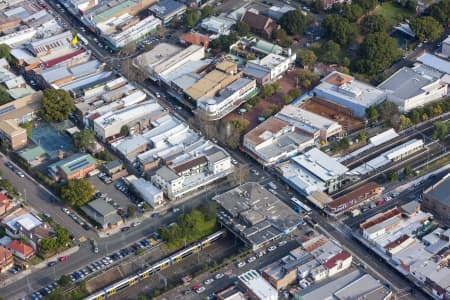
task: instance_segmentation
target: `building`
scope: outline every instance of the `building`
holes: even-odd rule
[[[337,198],[330,202],[326,205],[325,209],[330,215],[336,216],[340,214],[355,208],[365,203],[376,199],[380,197],[382,193],[382,189],[379,185],[374,182],[369,182],[342,196]]]
[[[224,117],[249,99],[257,94],[258,90],[256,87],[256,81],[248,78],[239,78],[219,91],[215,96],[207,96],[200,98],[197,102],[197,112],[200,113],[209,120],[217,120]]]
[[[226,227],[247,245],[255,251],[278,239],[294,230],[301,222],[301,216],[293,211],[292,209],[263,187],[256,183],[250,182],[242,185],[222,194],[218,195],[213,198],[220,206],[223,211],[220,213],[219,222]]]
[[[235,23],[235,20],[220,16],[210,16],[212,17],[208,17],[201,20],[200,27],[204,30],[208,32],[210,32],[217,35],[228,35],[230,32],[232,27]]]
[[[132,188],[138,195],[140,197],[145,201],[153,208],[158,208],[164,204],[163,193],[161,190],[156,187],[150,182],[142,178],[137,178],[133,175],[126,177],[126,179],[130,184]]]
[[[8,141],[9,147],[14,151],[24,147],[27,143],[27,134],[25,129],[19,126],[15,120],[0,120],[0,139],[4,140],[4,139]]]
[[[265,39],[271,39],[273,34],[280,26],[274,21],[271,18],[261,15],[249,10],[247,10],[242,17],[240,21],[245,23],[249,26],[251,31],[255,34]]]
[[[11,203],[8,197],[2,193],[0,193],[0,216],[4,215],[9,211],[11,207]]]
[[[185,4],[178,2],[174,0],[162,0],[150,7],[150,12],[154,14],[154,16],[160,19],[164,25],[169,23],[175,18],[180,18],[185,12],[187,8]]]
[[[333,8],[333,5],[340,5],[351,4],[351,1],[343,0],[320,0],[323,4],[323,8],[327,10]]]
[[[71,45],[71,43],[73,36],[71,31],[66,31],[59,34],[54,35],[44,39],[39,39],[30,43],[25,45],[26,49],[32,53],[36,57],[44,56],[56,51],[62,48],[66,48]]]
[[[111,178],[112,182],[119,178],[126,176],[128,173],[127,168],[126,170],[125,166],[122,161],[118,160],[115,160],[108,163],[103,166],[103,169],[107,175]]]
[[[436,218],[445,222],[448,224],[450,223],[450,175],[447,175],[435,184],[427,189],[424,193],[423,202],[422,204],[425,209],[433,213]]]
[[[334,158],[331,157],[316,148],[312,148],[312,149],[300,155],[293,157],[288,161],[280,164],[276,166],[282,175],[282,179],[290,185],[294,189],[307,196],[310,195],[316,191],[325,191],[331,193],[340,189],[343,181],[345,179],[348,169]]]
[[[40,164],[46,159],[49,157],[43,148],[39,146],[35,146],[33,147],[28,148],[18,151],[17,153],[21,159],[23,159],[28,165],[32,167],[36,166]]]
[[[248,300],[248,298],[242,289],[238,286],[232,284],[220,290],[215,292],[217,299],[218,300]]]
[[[248,294],[251,300],[278,300],[278,294],[277,290],[272,287],[256,270],[250,270],[238,276],[239,281]]]
[[[442,42],[442,50],[441,52],[444,56],[449,57],[450,57],[450,35],[443,41]]]
[[[304,264],[305,260],[302,255],[306,253],[300,248],[296,248],[287,255],[280,259],[264,267],[261,271],[263,278],[267,280],[270,284],[278,290],[278,291],[286,287],[296,281],[298,277],[298,267]]]
[[[92,201],[87,204],[81,208],[86,214],[89,217],[103,228],[103,230],[114,228],[118,226],[123,222],[121,217],[117,214],[117,210],[110,204],[103,199],[100,198]]]
[[[386,96],[385,92],[377,88],[356,80],[351,76],[335,71],[334,71],[322,79],[320,84],[313,89],[313,94],[325,100],[346,108],[350,109],[357,118],[364,118],[366,109],[369,107],[376,105],[386,100]]]
[[[188,46],[193,44],[202,46],[206,49],[208,48],[210,40],[208,37],[198,33],[189,32],[180,36],[180,43]]]
[[[96,169],[96,160],[89,154],[77,153],[66,158],[52,164],[48,166],[48,173],[50,177],[56,180],[61,180],[80,179],[85,177],[92,171]]]
[[[424,53],[416,58],[417,62],[416,66],[420,64],[421,64],[427,68],[439,72],[444,75],[450,74],[450,61],[440,58],[439,57],[429,53],[425,52],[422,52]]]
[[[447,97],[448,91],[448,82],[441,80],[442,74],[434,72],[424,72],[426,69],[421,66],[418,66],[413,68],[403,67],[392,75],[378,86],[378,88],[385,91],[388,100],[397,104],[401,112],[407,112],[418,107],[422,107],[431,102]]]
[[[261,59],[248,61],[246,66],[243,70],[244,74],[249,77],[255,79],[259,78],[254,74],[269,72],[270,76],[268,81],[272,82],[276,81],[282,77],[295,62],[296,58],[296,54],[291,55],[287,57],[276,54],[271,53]],[[263,85],[268,82],[262,82],[262,86]]]
[[[12,253],[8,249],[3,246],[0,246],[0,273],[4,272],[11,268],[13,266],[14,262]]]
[[[7,247],[12,253],[14,255],[21,259],[26,260],[27,260],[34,256],[34,249],[28,245],[18,240],[13,240]]]
[[[342,251],[333,256],[326,261],[325,261],[323,265],[327,269],[329,277],[334,276],[340,272],[341,272],[347,269],[351,266],[352,260],[352,255],[343,249]]]
[[[295,8],[289,5],[285,5],[281,6],[272,5],[265,13],[267,16],[278,22],[279,22],[285,13],[295,10]]]

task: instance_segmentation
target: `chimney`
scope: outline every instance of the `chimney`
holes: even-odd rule
[[[60,150],[58,150],[57,155],[58,159],[61,160],[64,158],[64,151]]]

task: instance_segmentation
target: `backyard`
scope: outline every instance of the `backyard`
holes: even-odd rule
[[[387,23],[387,29],[389,33],[391,31],[393,26],[395,26],[398,22],[402,21],[406,18],[407,19],[411,18],[414,14],[406,9],[399,6],[393,2],[382,2],[374,11],[374,13],[383,15],[386,19]]]

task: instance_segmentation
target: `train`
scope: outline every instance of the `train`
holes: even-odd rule
[[[181,261],[186,257],[201,251],[207,247],[213,242],[221,238],[226,236],[227,232],[226,230],[220,230],[200,241],[193,244],[188,247],[173,254],[159,261],[143,271],[140,271],[121,280],[113,284],[108,286],[84,299],[85,300],[100,300],[105,299],[121,290],[131,286],[147,278],[151,275],[163,270]]]

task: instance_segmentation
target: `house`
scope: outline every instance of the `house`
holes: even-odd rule
[[[343,249],[341,252],[335,255],[326,261],[324,264],[328,271],[328,276],[333,276],[342,271],[345,270],[351,266],[352,260],[352,255]]]
[[[256,13],[249,10],[248,9],[242,17],[240,21],[247,24],[252,32],[257,35],[265,39],[272,39],[273,33],[280,27],[277,23],[270,18]]]
[[[11,207],[11,203],[8,197],[6,196],[2,193],[0,193],[0,216],[1,216],[7,213]]]
[[[114,228],[118,226],[123,222],[121,217],[117,214],[117,210],[110,204],[103,199],[97,199],[90,202],[86,205],[81,208],[89,217],[97,223],[105,230],[110,228]]]
[[[18,240],[13,240],[8,246],[8,248],[13,254],[14,255],[21,259],[26,260],[27,260],[34,256],[35,253],[33,248],[26,244]]]
[[[16,210],[14,214],[9,216],[2,221],[5,227],[6,232],[10,237],[15,238],[19,238],[24,236],[31,232],[36,228],[43,224],[41,220],[33,214],[24,209],[20,210]]]
[[[424,193],[423,201],[422,205],[424,209],[433,213],[434,217],[445,222],[445,223],[450,224],[450,175],[447,175],[438,182],[427,189]]]
[[[21,159],[23,159],[29,166],[33,167],[38,165],[42,163],[48,156],[44,149],[42,147],[38,146],[33,146],[35,147],[30,147],[19,151],[17,153]]]
[[[6,248],[2,246],[0,246],[0,273],[4,272],[11,268],[12,267],[14,262],[12,252]]]
[[[96,169],[96,161],[90,154],[76,153],[69,157],[52,164],[48,166],[48,172],[50,177],[56,180],[61,180],[80,179],[86,177],[88,173]]]

